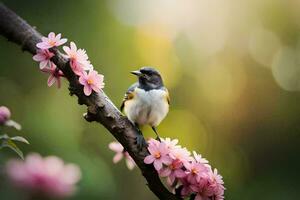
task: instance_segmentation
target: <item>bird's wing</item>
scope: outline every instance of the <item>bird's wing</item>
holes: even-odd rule
[[[161,88],[166,92],[166,96],[165,96],[168,103],[170,106],[170,96],[167,88],[165,87]]]
[[[125,94],[123,99],[122,102],[120,109],[122,111],[123,111],[125,104],[126,101],[132,99],[133,97],[133,93],[136,87],[138,87],[138,83],[134,83],[134,84],[130,86]]]

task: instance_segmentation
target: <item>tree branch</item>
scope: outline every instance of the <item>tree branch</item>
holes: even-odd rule
[[[132,124],[116,107],[106,95],[104,92],[98,94],[94,93],[88,97],[83,94],[83,86],[79,84],[77,76],[73,72],[70,67],[67,59],[63,57],[61,53],[56,49],[52,49],[55,54],[52,60],[63,73],[69,82],[70,86],[70,94],[78,96],[78,102],[81,106],[83,104],[88,107],[88,111],[84,118],[89,122],[96,121],[100,123],[123,145],[135,162],[148,182],[147,184],[150,189],[159,199],[166,200],[177,200],[182,199],[168,191],[162,183],[156,171],[152,165],[147,165],[143,162],[144,158],[148,153],[145,147],[140,151],[135,144],[135,140],[138,133],[136,129]],[[28,51],[32,54],[36,54],[36,44],[41,41],[41,34],[38,32],[20,17],[1,3],[0,4],[0,33],[9,40],[17,44],[21,45],[23,51]]]

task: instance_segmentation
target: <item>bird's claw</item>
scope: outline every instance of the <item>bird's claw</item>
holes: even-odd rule
[[[139,150],[140,150],[144,147],[148,145],[147,144],[143,136],[141,135],[137,135],[136,140],[136,144]]]
[[[159,138],[157,135],[156,140],[160,142],[161,142],[160,136]]]

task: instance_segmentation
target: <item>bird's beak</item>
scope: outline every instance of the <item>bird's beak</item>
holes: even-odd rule
[[[139,77],[140,76],[143,74],[138,70],[134,71],[131,71],[130,73]]]

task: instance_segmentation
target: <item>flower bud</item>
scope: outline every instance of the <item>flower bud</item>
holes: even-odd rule
[[[9,120],[11,116],[11,112],[10,111],[7,107],[3,106],[1,106],[0,109],[0,125],[2,125],[7,121]]]

